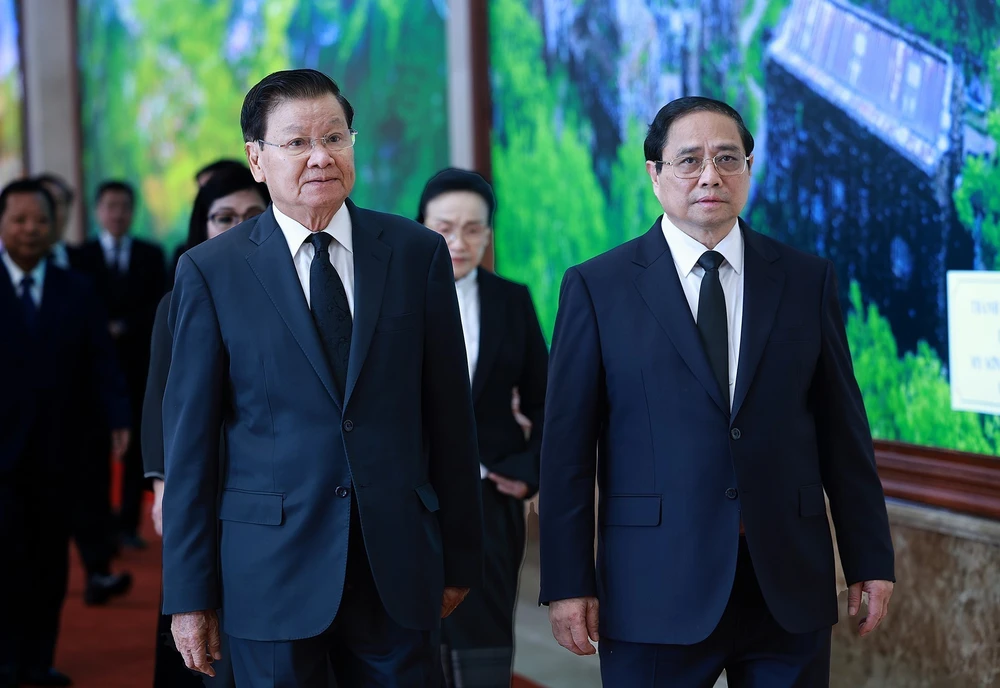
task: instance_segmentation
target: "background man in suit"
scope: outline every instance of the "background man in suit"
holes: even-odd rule
[[[479,443],[486,569],[483,588],[472,590],[460,608],[442,623],[445,685],[484,688],[511,686],[514,642],[514,614],[520,569],[525,547],[525,500],[537,492],[548,354],[528,287],[505,280],[480,266],[492,236],[496,202],[491,186],[477,173],[448,167],[429,180],[422,194],[417,220],[445,237],[452,258],[470,372]],[[520,389],[520,405],[531,428],[527,436],[512,411],[512,389]]]
[[[119,361],[126,377],[133,416],[133,441],[125,458],[117,527],[122,546],[141,549],[147,545],[137,533],[143,495],[146,485],[143,473],[140,445],[141,412],[149,360],[149,348],[156,307],[166,288],[165,260],[161,247],[130,235],[136,194],[130,185],[121,181],[104,181],[96,193],[96,215],[100,228],[99,236],[81,246],[78,268],[91,275],[108,313],[109,321],[108,328],[115,343]]]
[[[475,425],[461,324],[448,249],[443,239],[410,220],[357,208],[348,198],[355,179],[353,108],[333,81],[315,70],[295,70],[269,75],[246,94],[241,119],[248,159],[256,180],[266,182],[273,203],[266,212],[186,252],[180,260],[169,315],[174,347],[163,403],[166,478],[163,502],[164,558],[164,613],[172,613],[175,642],[189,667],[209,673],[220,648],[215,610],[223,605],[238,686],[325,687],[331,658],[339,686],[435,686],[438,682],[440,622],[482,578],[481,528]],[[218,437],[222,428],[227,450],[221,480]]]
[[[104,604],[114,596],[126,593],[131,588],[132,576],[128,571],[112,573],[111,562],[117,550],[110,500],[110,462],[106,411],[99,397],[84,400],[66,421],[73,426],[66,430],[76,439],[73,446],[79,457],[71,462],[73,491],[72,534],[86,572],[84,599],[87,605]],[[55,203],[54,221],[51,234],[50,262],[63,269],[80,268],[81,252],[64,241],[75,195],[74,191],[62,177],[51,172],[34,177],[51,195]],[[96,381],[88,388],[97,389],[100,381]]]
[[[53,198],[38,181],[14,181],[0,193],[0,234],[5,246],[0,261],[0,371],[4,392],[0,397],[0,550],[4,556],[0,577],[0,688],[10,688],[19,680],[30,685],[70,686],[69,678],[52,667],[68,567],[67,556],[72,498],[79,457],[72,449],[77,425],[73,420],[84,402],[96,398],[103,402],[109,423],[103,430],[110,435],[112,451],[119,457],[128,443],[128,405],[122,378],[115,362],[99,301],[86,278],[46,261],[51,243],[50,230],[55,211]]]
[[[566,272],[553,342],[542,456],[540,505],[542,602],[549,603],[553,633],[561,645],[578,654],[593,654],[588,638],[599,641],[605,685],[711,686],[724,668],[731,686],[810,687],[828,685],[831,626],[837,619],[833,547],[825,515],[824,490],[828,493],[850,595],[850,614],[858,612],[862,590],[868,593],[868,614],[859,627],[864,636],[883,619],[893,585],[893,550],[866,415],[851,363],[832,265],[757,234],[738,217],[748,197],[753,140],[737,111],[718,101],[693,96],[671,102],[659,111],[645,139],[646,168],[665,214],[644,235]],[[595,474],[600,488],[596,576],[593,555]]]

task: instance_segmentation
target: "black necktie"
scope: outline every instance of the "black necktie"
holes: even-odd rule
[[[728,410],[729,404],[729,348],[726,301],[718,270],[725,259],[719,252],[709,250],[699,258],[698,263],[705,271],[700,290],[697,324],[703,345]]]
[[[34,278],[29,274],[25,274],[20,283],[20,299],[26,320],[30,329],[34,330],[37,324],[38,318],[38,308],[34,300],[31,292],[34,285]]]
[[[344,285],[332,264],[329,249],[333,237],[325,232],[314,232],[308,239],[315,249],[315,254],[310,267],[310,305],[313,318],[320,336],[339,391],[344,394],[348,365],[352,332],[352,317]]]

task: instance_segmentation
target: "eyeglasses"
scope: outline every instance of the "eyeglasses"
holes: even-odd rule
[[[245,221],[262,214],[263,209],[253,209],[242,215],[229,211],[221,211],[208,216],[208,220],[220,228],[230,228]]]
[[[711,158],[705,158],[694,156],[680,156],[670,161],[651,161],[658,165],[666,165],[672,168],[675,176],[680,179],[690,179],[700,177],[709,161],[713,163],[720,176],[733,176],[741,174],[746,170],[748,161],[750,156],[739,156],[728,153],[723,153]]]
[[[489,228],[483,225],[467,225],[463,227],[454,227],[450,226],[440,227],[430,227],[444,238],[448,244],[454,239],[461,237],[472,243],[475,243],[485,238],[489,231]]]
[[[257,143],[267,145],[282,149],[288,157],[295,158],[310,154],[316,145],[320,145],[330,153],[332,153],[353,147],[358,132],[352,129],[345,131],[334,132],[318,139],[299,137],[282,144],[272,143],[259,138]]]

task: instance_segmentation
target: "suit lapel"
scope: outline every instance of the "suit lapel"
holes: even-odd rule
[[[349,401],[366,358],[379,316],[392,248],[380,240],[381,229],[372,214],[359,208],[347,200],[352,223],[355,276],[355,304],[351,346],[345,390],[345,406]]]
[[[698,333],[695,321],[681,285],[673,258],[662,232],[661,221],[657,220],[651,229],[638,241],[633,261],[646,269],[635,278],[635,285],[644,301],[691,371],[723,412],[728,416],[729,411],[712,371]]]
[[[481,395],[500,347],[503,334],[502,330],[506,315],[506,302],[501,295],[499,278],[484,269],[480,269],[477,277],[479,289],[480,313],[480,326],[479,349],[476,367],[472,382],[472,395],[474,404]]]
[[[274,306],[330,395],[339,408],[343,409],[343,402],[337,389],[318,334],[301,287],[287,242],[274,217],[270,208],[258,218],[249,238],[258,247],[245,258]]]
[[[771,331],[783,290],[784,272],[775,265],[778,253],[741,220],[740,226],[744,234],[744,295],[740,349],[736,387],[733,401],[732,416],[735,418],[746,396]]]

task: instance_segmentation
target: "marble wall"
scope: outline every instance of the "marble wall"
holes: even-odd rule
[[[889,615],[876,632],[864,639],[858,638],[856,620],[847,616],[847,593],[841,593],[841,622],[833,629],[832,688],[1000,688],[1000,523],[892,500],[888,501],[895,548],[897,583],[890,605]]]

